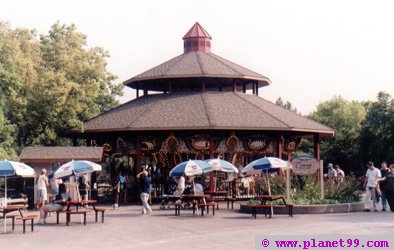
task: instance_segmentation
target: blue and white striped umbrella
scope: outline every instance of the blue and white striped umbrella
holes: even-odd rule
[[[212,159],[206,160],[212,167],[213,169],[213,171],[217,171],[229,173],[237,173],[239,172],[237,168],[234,165],[227,161],[217,158],[216,159]]]
[[[170,171],[169,176],[174,177],[179,177],[184,175],[186,176],[190,176],[201,175],[204,173],[209,172],[213,170],[211,165],[205,161],[199,160],[190,160],[181,163],[177,165]]]
[[[88,161],[70,161],[60,166],[60,167],[53,171],[49,174],[49,178],[56,178],[54,179],[62,178],[74,175],[80,175],[93,172],[100,171],[102,170],[102,166],[96,163]]]
[[[23,163],[13,161],[9,161],[5,160],[6,161],[0,161],[0,175],[1,177],[5,177],[5,199],[7,199],[7,177],[12,176],[31,177],[35,177],[35,172],[33,168]]]
[[[249,174],[247,175],[265,173],[278,171],[279,169],[283,169],[285,170],[291,168],[291,166],[288,162],[278,158],[274,157],[263,157],[265,158],[260,158],[254,161],[253,161],[243,168],[242,173]]]
[[[4,160],[6,161],[0,161],[0,175],[1,177],[14,176],[29,177],[33,177],[35,176],[35,172],[33,168],[23,163],[12,161],[8,161]]]

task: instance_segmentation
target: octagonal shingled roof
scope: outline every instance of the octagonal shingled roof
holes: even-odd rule
[[[167,130],[208,130],[216,129],[247,130],[293,131],[318,133],[324,135],[334,135],[334,130],[326,126],[283,108],[257,96],[235,92],[211,92],[175,92],[167,94],[156,94],[144,96],[126,103],[114,109],[100,115],[86,122],[84,126],[84,132],[88,133],[92,132],[113,131],[144,131]]]
[[[221,78],[242,79],[255,80],[259,83],[259,87],[265,86],[270,84],[270,79],[267,77],[250,70],[223,58],[212,53],[192,51],[180,55],[168,61],[142,73],[124,82],[124,84],[130,87],[135,87],[141,81],[171,78],[187,78],[204,77]]]

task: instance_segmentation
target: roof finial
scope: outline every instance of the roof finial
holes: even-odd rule
[[[211,40],[212,38],[204,28],[197,22],[192,26],[192,27],[185,35],[183,38],[184,42],[184,53],[186,53],[192,51],[210,52],[211,44]]]

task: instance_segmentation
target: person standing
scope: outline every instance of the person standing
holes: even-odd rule
[[[387,201],[386,184],[386,180],[384,180],[379,182],[381,194],[382,204],[382,211],[386,211],[387,207]],[[383,178],[390,172],[387,166],[387,162],[383,161],[381,164],[381,169],[380,171]]]
[[[338,164],[337,163],[334,167],[334,168],[337,173],[337,179],[338,183],[342,183],[343,182],[345,178],[345,174],[343,170],[342,170]]]
[[[123,197],[123,201],[124,205],[126,202],[127,190],[126,183],[127,181],[125,176],[124,175],[123,171],[124,170],[120,171],[118,176],[117,178],[117,182],[114,188],[115,194],[115,202],[114,207],[118,207],[119,205],[119,196]]]
[[[327,176],[329,180],[335,180],[337,177],[337,171],[333,168],[333,164],[331,163],[328,164],[328,169]]]
[[[141,179],[140,180],[140,186],[141,192],[140,197],[143,205],[142,210],[142,214],[151,214],[152,210],[149,205],[148,201],[149,199],[150,189],[150,185],[151,181],[147,171],[143,171],[137,175],[137,178]]]
[[[177,185],[177,188],[175,192],[173,193],[180,196],[181,195],[182,195],[185,189],[185,180],[184,176],[179,177],[176,181]]]
[[[385,190],[388,203],[390,207],[390,211],[393,212],[394,212],[394,164],[391,164],[389,170],[389,172],[382,178],[378,180],[381,182],[385,181]]]
[[[86,176],[82,176],[80,177],[79,178],[79,182],[78,187],[80,196],[82,201],[88,200],[88,190],[90,186],[86,178]]]
[[[375,168],[373,162],[369,161],[367,164],[368,169],[365,176],[364,187],[366,189],[365,206],[364,212],[370,212],[372,208],[371,208],[370,204],[372,199],[373,207],[374,211],[376,212],[378,211],[377,206],[376,194],[376,190],[378,183],[378,179],[381,178],[381,174],[379,170],[380,169]]]
[[[37,197],[38,201],[37,206],[37,210],[40,210],[42,206],[46,204],[48,200],[47,189],[47,188],[49,185],[48,179],[46,175],[47,172],[46,169],[42,169],[41,172],[41,174],[37,179],[36,183],[38,192]]]

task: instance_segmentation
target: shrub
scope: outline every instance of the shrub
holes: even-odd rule
[[[340,183],[332,182],[325,182],[325,199],[320,199],[320,184],[318,178],[315,176],[303,176],[291,175],[291,202],[300,205],[323,204],[331,204],[355,202],[360,201],[360,197],[362,186],[362,180],[354,177],[347,177],[344,182]],[[274,176],[270,176],[271,192],[272,195],[281,195],[286,194],[286,176],[280,176],[276,175]],[[268,189],[267,176],[255,178],[255,189],[257,194],[268,194]]]

